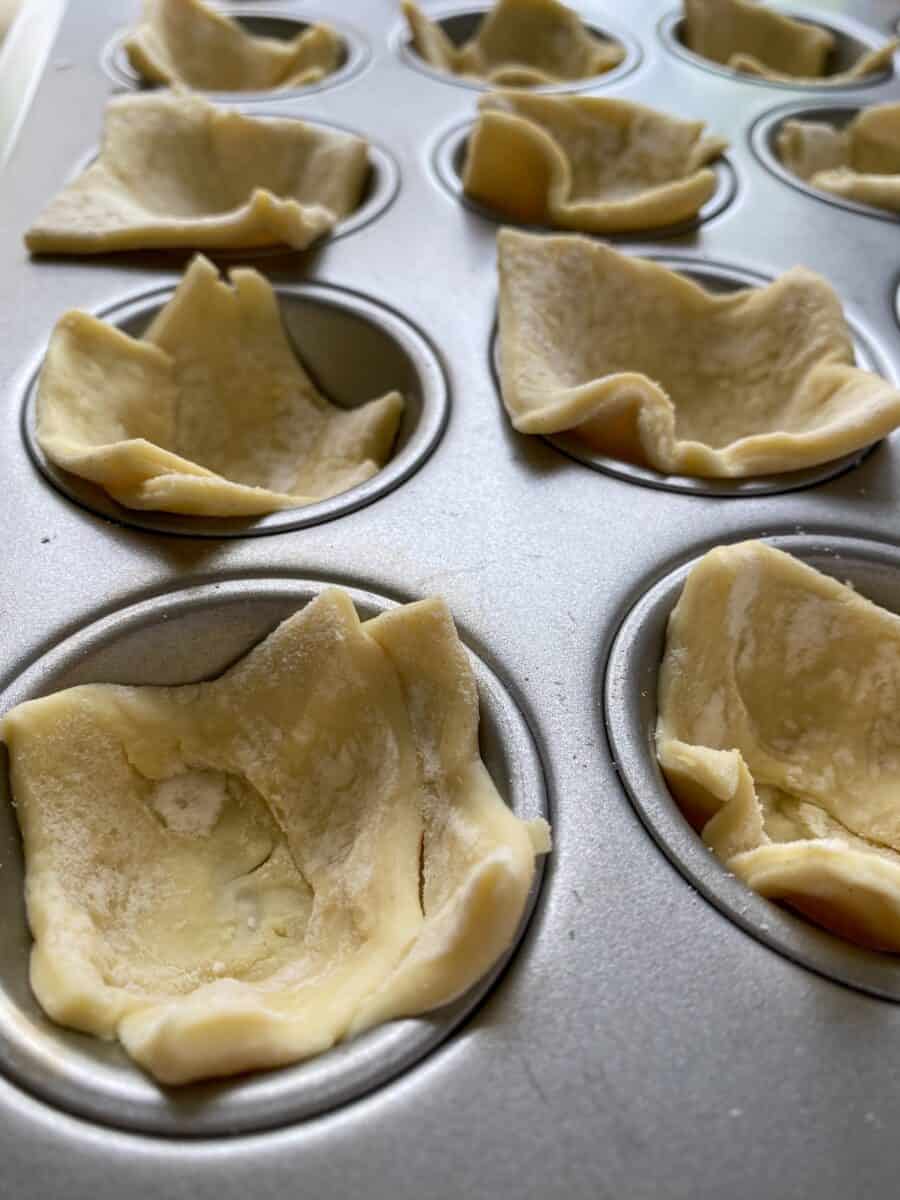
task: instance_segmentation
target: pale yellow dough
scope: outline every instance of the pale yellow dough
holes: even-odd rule
[[[836,128],[826,122],[787,120],[777,136],[777,149],[780,159],[789,170],[815,187],[841,197],[900,213],[900,103],[878,105],[862,110],[844,128]]]
[[[573,430],[592,449],[666,472],[711,477],[733,477],[794,470],[825,462],[866,446],[900,425],[900,393],[882,378],[855,367],[852,341],[836,295],[822,277],[797,267],[766,287],[713,296],[677,272],[579,236],[537,236],[506,229],[498,234],[500,285],[499,310],[500,374],[504,404],[517,431],[545,435]]]
[[[251,36],[235,21],[198,0],[145,0],[142,22],[127,38],[123,45],[132,67],[145,81],[158,84],[180,84],[191,88],[215,91],[266,91],[315,84],[340,67],[344,52],[341,37],[328,25],[313,25],[289,40]]]
[[[625,51],[619,43],[599,38],[588,31],[576,13],[556,0],[498,0],[481,24],[475,37],[460,47],[455,46],[438,24],[430,20],[412,0],[403,0],[403,11],[409,26],[416,52],[431,65],[448,73],[482,80],[497,86],[524,87],[575,81],[592,77],[610,70],[623,60]]]
[[[726,141],[704,135],[704,122],[682,120],[641,105],[618,99],[497,92],[481,98],[479,118],[469,139],[463,182],[465,193],[511,220],[596,233],[622,232],[668,225],[692,218],[716,190],[715,173],[704,166],[724,150]]]
[[[230,287],[206,259],[195,258],[175,292],[140,340],[75,309],[62,317],[54,330],[38,383],[37,438],[47,458],[65,469],[102,486],[123,506],[195,515],[250,516],[303,505],[344,491],[373,476],[389,457],[404,405],[397,391],[350,410],[338,409],[320,394],[302,367],[283,329],[276,295],[261,274],[247,268],[229,271]]]
[[[710,551],[692,570],[671,617],[659,680],[658,757],[669,784],[687,816],[731,871],[765,896],[786,902],[838,934],[872,947],[900,951],[900,618],[872,604],[845,585],[762,543],[747,542]]]
[[[865,53],[846,71],[827,74],[828,59],[836,41],[829,31],[809,22],[790,18],[751,0],[684,0],[685,40],[688,48],[705,58],[743,72],[775,81],[841,84],[890,68],[898,42],[894,39],[878,50]]]
[[[100,156],[53,199],[26,235],[26,244],[33,253],[92,253],[151,248],[241,249],[282,244],[301,249],[329,231],[359,204],[368,168],[367,141],[346,132],[310,125],[293,118],[254,117],[217,106],[189,93],[151,93],[118,97],[108,103]]]
[[[176,688],[87,685],[19,705],[0,724],[10,755],[13,792],[25,847],[27,911],[34,939],[30,981],[41,1006],[59,1023],[106,1038],[117,1037],[140,1064],[167,1085],[288,1063],[324,1051],[340,1039],[394,1018],[421,1014],[455,999],[481,977],[512,942],[532,884],[535,855],[550,849],[547,825],[517,819],[501,799],[478,754],[478,690],[446,605],[437,598],[402,607],[361,624],[347,594],[332,588],[290,619],[216,681]]]

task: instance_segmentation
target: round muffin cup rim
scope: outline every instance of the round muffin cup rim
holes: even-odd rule
[[[600,473],[633,484],[676,494],[729,501],[755,498],[804,490],[826,483],[859,465],[886,438],[816,466],[782,474],[728,478],[670,475],[608,456],[593,454],[571,433],[537,435],[567,458]],[[777,276],[733,263],[662,251],[641,251],[635,255],[684,274],[695,281],[706,276],[733,280],[743,287],[758,287],[773,283]],[[867,362],[865,368],[896,384],[897,380],[889,359],[878,350],[864,325],[844,309],[844,317],[851,332],[856,352],[862,352]],[[496,303],[488,349],[489,369],[502,407],[502,391],[499,369],[499,321]],[[898,290],[897,311],[900,321],[900,294]]]
[[[61,1071],[59,1046],[47,1047],[43,1030],[31,1046],[21,1040],[22,1012],[4,989],[0,989],[0,1071],[32,1094],[66,1112],[104,1127],[133,1133],[189,1139],[240,1136],[283,1127],[334,1110],[392,1082],[426,1059],[479,1010],[506,970],[526,936],[542,890],[546,857],[536,856],[534,879],[519,926],[510,947],[469,991],[443,1008],[416,1018],[397,1018],[295,1065],[182,1088],[165,1089],[122,1056],[141,1084],[142,1097],[115,1079],[96,1084],[97,1064],[69,1064],[68,1072]],[[408,603],[349,583],[282,573],[268,576],[242,573],[184,587],[175,586],[122,604],[87,621],[36,656],[17,672],[0,694],[0,714],[18,703],[60,690],[45,683],[84,655],[84,645],[102,648],[119,633],[139,631],[157,613],[180,615],[198,608],[244,603],[253,598],[276,604],[296,599],[296,612],[329,587],[338,586],[350,595],[363,620]],[[477,680],[482,713],[499,722],[498,744],[512,773],[504,802],[522,818],[552,815],[548,781],[532,720],[494,662],[488,661],[462,629],[457,627]],[[179,1098],[193,1111],[204,1103],[189,1094],[198,1087],[229,1093],[229,1102],[220,1108],[217,1094],[207,1099],[211,1107],[200,1121],[177,1110]],[[379,1070],[369,1066],[374,1055],[386,1058]],[[305,1073],[314,1077],[306,1084],[291,1077]],[[251,1092],[236,1101],[230,1100],[236,1090]],[[47,1071],[47,1056],[53,1053],[55,1070]]]
[[[272,285],[277,297],[292,296],[321,301],[369,321],[399,345],[412,362],[421,386],[422,412],[407,444],[393,454],[375,475],[352,488],[312,504],[277,511],[254,518],[214,518],[127,508],[118,504],[106,492],[50,462],[37,442],[35,423],[38,382],[50,336],[33,359],[22,389],[20,431],[30,460],[45,481],[70,502],[101,519],[145,533],[197,538],[253,538],[303,529],[343,517],[383,497],[404,482],[426,463],[443,436],[449,419],[451,402],[448,379],[443,360],[429,336],[392,305],[340,284],[278,281]],[[184,274],[159,278],[153,288],[85,311],[108,323],[116,313],[123,322],[133,309],[160,308],[170,299]]]
[[[749,532],[743,534],[731,532],[723,540],[704,539],[704,548],[693,547],[681,561],[667,564],[664,574],[653,576],[639,595],[633,591],[615,626],[602,672],[602,698],[598,704],[615,773],[630,804],[654,843],[689,885],[699,892],[716,910],[757,941],[796,964],[840,985],[900,1004],[900,957],[866,949],[832,934],[757,893],[729,872],[686,821],[666,784],[653,748],[658,672],[661,663],[668,616],[677,601],[690,570],[712,549],[754,538],[820,568],[823,560],[836,563],[834,577],[844,581],[853,562],[886,567],[900,577],[900,547],[853,533],[807,532],[803,533]],[[651,677],[639,678],[635,661],[649,634],[660,639]],[[637,707],[641,689],[647,691],[652,682],[654,719],[648,731],[640,714],[624,707],[631,701]],[[652,619],[655,625],[648,633],[647,620]]]
[[[604,13],[602,25],[595,23],[595,18],[586,16],[574,2],[568,6],[573,9],[590,32],[617,42],[625,51],[624,60],[608,71],[582,80],[533,86],[526,89],[529,94],[550,94],[571,93],[603,88],[607,83],[617,82],[634,71],[643,60],[643,50],[636,38],[615,19],[610,20]],[[443,71],[422,59],[413,48],[408,26],[402,16],[389,36],[390,46],[405,65],[443,83],[472,91],[488,93],[497,89],[495,85]],[[492,4],[476,2],[429,10],[426,15],[436,23],[456,17],[484,15],[491,11]]]
[[[739,71],[705,58],[688,48],[678,37],[677,29],[684,21],[683,9],[672,9],[660,18],[657,29],[661,42],[671,54],[704,70],[735,81],[752,85],[808,93],[814,95],[875,86],[886,82],[894,76],[894,70],[886,68],[867,76],[841,82],[828,82],[828,76],[822,76],[822,82],[792,82],[788,80],[775,80]],[[860,23],[848,21],[844,14],[821,13],[801,7],[780,8],[776,10],[783,15],[825,28],[831,33],[860,42],[870,51],[879,49],[886,39],[877,38],[877,32]]]
[[[795,174],[781,162],[771,143],[785,122],[791,119],[812,119],[814,113],[847,113],[850,119],[869,106],[849,99],[830,103],[823,98],[813,102],[796,102],[780,105],[761,114],[754,120],[748,132],[749,144],[757,160],[777,179],[813,199],[851,213],[896,224],[900,219],[900,214],[840,196],[815,187]]]

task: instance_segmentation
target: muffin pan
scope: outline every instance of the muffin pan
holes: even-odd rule
[[[610,460],[572,461],[573,446],[512,432],[494,380],[497,222],[460,200],[459,165],[480,89],[416,63],[396,0],[352,0],[333,23],[346,35],[352,71],[302,91],[227,98],[244,109],[331,123],[367,136],[391,165],[391,199],[347,236],[329,237],[306,252],[226,257],[261,269],[276,290],[289,332],[326,391],[347,405],[398,386],[409,406],[393,459],[373,480],[333,500],[242,525],[126,511],[43,462],[33,443],[34,382],[54,323],[78,306],[136,334],[171,293],[188,256],[147,253],[30,261],[20,236],[72,166],[92,154],[107,97],[127,80],[107,70],[112,46],[138,14],[135,0],[69,5],[47,67],[0,183],[0,260],[6,289],[0,357],[6,567],[0,580],[0,709],[75,681],[177,682],[212,675],[328,582],[348,587],[364,612],[438,593],[449,602],[482,689],[482,750],[500,789],[518,813],[550,812],[555,838],[531,916],[508,960],[450,1009],[386,1026],[298,1067],[186,1090],[160,1090],[112,1047],[58,1028],[42,1016],[29,992],[18,836],[12,807],[0,801],[0,889],[7,911],[0,942],[0,1192],[26,1200],[150,1200],[161,1195],[221,1200],[302,1193],[414,1200],[427,1196],[601,1195],[694,1200],[721,1195],[754,1200],[763,1185],[782,1196],[887,1195],[900,1165],[890,1132],[896,1089],[891,1059],[900,1039],[900,961],[852,948],[749,892],[719,868],[670,800],[652,756],[655,678],[666,619],[689,563],[715,544],[763,535],[900,613],[900,436],[811,472],[733,484],[669,478]],[[761,284],[800,263],[827,277],[843,301],[861,365],[900,380],[899,257],[890,223],[815,197],[763,164],[762,131],[782,116],[900,100],[900,79],[883,77],[834,94],[703,69],[660,36],[676,19],[672,0],[578,1],[585,23],[627,45],[626,63],[576,90],[625,98],[700,120],[727,139],[728,199],[696,225],[616,240],[621,251],[654,258],[720,290]],[[801,12],[869,47],[888,39],[898,11],[884,0],[839,1]],[[307,23],[332,17],[297,0],[247,2],[226,11]],[[477,8],[426,3],[423,7],[466,37]],[[374,152],[374,191],[384,175]]]

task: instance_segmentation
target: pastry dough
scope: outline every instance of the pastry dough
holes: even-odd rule
[[[235,21],[198,0],[145,0],[142,22],[123,43],[131,66],[144,80],[157,84],[182,84],[187,87],[215,91],[264,91],[315,84],[339,68],[344,54],[342,39],[327,25],[313,25],[291,40],[251,36]]]
[[[787,902],[826,928],[867,945],[900,952],[900,619],[856,594],[851,588],[762,543],[748,542],[711,551],[693,568],[671,617],[659,682],[658,757],[670,787],[692,823],[730,871],[765,896]]]
[[[500,282],[499,321],[501,385],[504,403],[516,430],[545,435],[572,430],[592,449],[670,473],[730,477],[787,471],[825,462],[868,445],[900,425],[900,393],[882,378],[855,367],[852,341],[836,295],[821,277],[797,267],[766,287],[714,296],[666,267],[621,254],[607,246],[579,236],[535,236],[507,229],[498,234]]]
[[[810,22],[792,19],[751,0],[684,0],[686,46],[697,54],[738,71],[775,81],[835,84],[844,83],[890,68],[898,42],[894,39],[880,49],[863,54],[847,71],[828,74],[828,60],[835,44],[834,34]]]
[[[513,220],[597,233],[620,232],[652,228],[691,219],[713,194],[716,186],[715,173],[704,165],[719,155],[727,144],[723,139],[703,136],[704,122],[682,120],[626,100],[497,92],[481,98],[479,119],[469,140],[463,180],[466,194]]]
[[[624,48],[617,42],[598,38],[587,30],[576,13],[556,0],[498,0],[481,24],[475,37],[460,47],[455,46],[438,24],[428,19],[412,0],[403,0],[403,10],[410,28],[415,50],[426,62],[445,72],[482,80],[501,86],[524,87],[581,80],[609,71],[624,59]]]
[[[535,855],[550,849],[547,825],[519,820],[502,802],[478,754],[478,691],[446,605],[437,598],[399,608],[361,624],[347,594],[332,588],[291,618],[216,681],[179,687],[81,686],[17,706],[1,722],[26,857],[26,901],[33,938],[30,982],[44,1010],[62,1024],[106,1038],[118,1036],[130,1054],[159,1080],[171,1084],[294,1062],[385,1020],[424,1013],[459,996],[490,968],[514,938],[533,879]]]
[[[836,128],[826,122],[791,120],[785,122],[776,139],[778,155],[787,168],[814,187],[847,199],[886,209],[893,212],[900,212],[900,103],[873,106],[860,112],[844,128]]]
[[[313,126],[293,118],[259,118],[214,106],[198,95],[176,94],[123,95],[108,104],[102,147],[98,159],[57,195],[26,235],[26,245],[34,253],[102,253],[121,250],[176,247],[238,249],[284,244],[303,249],[358,206],[369,166],[366,140],[344,132]]]
[[[195,257],[176,292],[139,340],[77,309],[63,316],[54,331],[38,383],[37,438],[49,460],[105,488],[119,503],[134,508],[210,516],[248,516],[303,505],[344,491],[373,476],[389,456],[404,404],[397,391],[350,410],[337,409],[318,392],[297,358],[282,327],[276,295],[263,277],[249,268],[230,271],[230,287],[206,259]]]

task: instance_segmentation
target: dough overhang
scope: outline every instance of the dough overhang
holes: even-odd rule
[[[763,895],[787,902],[827,928],[867,945],[900,952],[900,619],[858,595],[853,589],[762,543],[748,542],[712,550],[692,569],[670,618],[659,682],[657,754],[670,786],[687,816],[728,868]]]
[[[686,121],[625,100],[592,97],[535,95],[499,91],[480,98],[478,120],[469,139],[463,178],[464,192],[512,220],[597,233],[624,231],[664,226],[692,218],[716,190],[715,174],[705,165],[718,156],[728,143],[705,135],[703,121]]]
[[[777,153],[784,165],[795,174],[815,187],[841,197],[900,213],[900,103],[875,105],[861,111],[843,128],[817,121],[787,120],[776,138]]]
[[[132,67],[144,80],[156,84],[181,84],[190,88],[214,91],[265,91],[316,84],[339,68],[344,54],[342,40],[331,27],[321,24],[310,26],[289,40],[251,35],[226,14],[215,11],[200,0],[145,0],[141,23],[122,44]]]
[[[622,254],[612,248],[579,236],[536,236],[504,228],[498,235],[500,380],[505,407],[519,432],[544,435],[572,430],[592,449],[670,473],[715,477],[734,477],[793,470],[828,461],[870,444],[900,425],[900,392],[883,379],[855,366],[852,341],[836,295],[823,278],[798,267],[764,287],[715,296],[662,265]]]
[[[843,72],[827,73],[829,57],[836,46],[832,32],[808,21],[795,19],[769,9],[755,0],[684,0],[685,40],[687,47],[703,57],[741,72],[776,81],[834,84],[846,83],[890,68],[899,41],[893,39],[880,49],[867,52]]]
[[[173,247],[239,249],[282,244],[303,249],[358,206],[369,166],[366,140],[339,130],[310,125],[294,118],[255,117],[211,104],[201,96],[176,92],[120,96],[108,102],[100,155],[50,202],[26,235],[26,244],[33,253],[101,253],[120,250]]]
[[[25,848],[27,913],[34,938],[30,975],[37,998],[53,1020],[102,1037],[118,1036],[132,1056],[164,1083],[176,1083],[297,1061],[384,1020],[422,1013],[452,1000],[472,985],[513,941],[531,887],[535,855],[550,849],[546,823],[519,820],[501,800],[478,754],[478,693],[468,660],[443,601],[423,600],[361,623],[347,595],[333,588],[293,616],[222,676],[208,683],[176,687],[80,686],[13,708],[0,727],[10,752],[11,778]]]
[[[307,504],[342,492],[374,476],[390,455],[403,410],[403,397],[396,391],[352,409],[339,409],[321,394],[300,363],[283,326],[276,295],[266,280],[253,269],[233,269],[225,282],[207,259],[195,257],[177,289],[139,340],[77,309],[64,315],[55,328],[37,384],[37,440],[50,461],[101,486],[124,506],[193,515],[249,516]]]
[[[483,80],[499,86],[528,87],[584,79],[609,71],[624,59],[624,48],[617,42],[597,37],[586,28],[576,13],[556,0],[498,0],[482,21],[475,36],[460,47],[456,46],[437,23],[430,20],[412,0],[403,0],[403,11],[410,29],[415,50],[427,63],[446,72]]]

